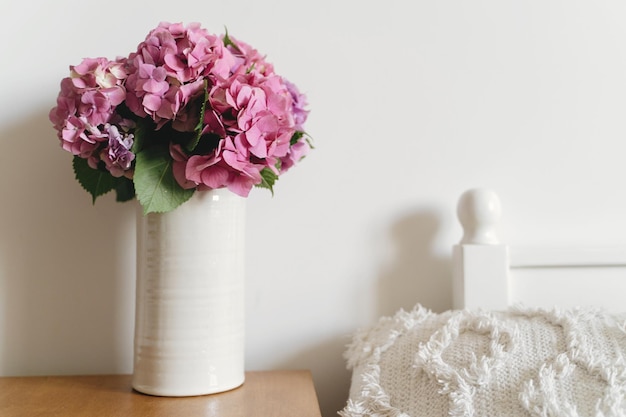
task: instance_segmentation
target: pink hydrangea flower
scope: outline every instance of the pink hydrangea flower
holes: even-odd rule
[[[292,83],[275,73],[273,65],[252,46],[226,35],[218,36],[209,33],[198,24],[160,23],[128,57],[110,61],[105,58],[84,59],[79,65],[70,67],[70,76],[62,80],[57,102],[49,116],[56,130],[63,149],[87,161],[93,169],[106,169],[112,176],[133,179],[137,159],[133,149],[136,139],[139,143],[137,152],[155,146],[161,146],[160,152],[169,149],[173,176],[180,188],[202,190],[226,187],[238,195],[247,196],[253,187],[286,171],[306,155],[310,148],[304,133],[304,125],[308,116],[306,97]]]
[[[158,27],[149,33],[144,42],[139,45],[137,51],[129,56],[131,73],[126,84],[128,92],[127,102],[129,109],[142,118],[148,116],[160,127],[171,120],[190,119],[186,106],[202,92],[205,78],[211,85],[215,80],[228,77],[230,68],[234,62],[234,57],[224,46],[220,38],[209,33],[195,23],[185,27],[179,24],[161,23]],[[175,125],[179,128],[189,128],[190,123],[182,123]]]
[[[51,110],[49,117],[57,130],[63,149],[87,159],[98,148],[101,142],[107,141],[107,134],[101,130],[114,116],[116,107],[125,100],[125,90],[123,86],[126,75],[123,61],[109,61],[104,58],[84,59],[79,65],[70,67],[70,76],[61,81],[61,90],[57,99],[57,105]]]
[[[280,171],[281,174],[285,172],[292,167],[306,156],[310,150],[310,146],[306,140],[299,140],[290,147],[289,152],[285,156],[281,158]]]
[[[253,71],[260,75],[269,76],[274,74],[274,68],[272,64],[266,61],[265,56],[261,55],[258,51],[248,44],[235,38],[230,36],[228,38],[224,37],[227,49],[232,53],[234,60],[233,64],[231,67],[231,73],[242,75]]]
[[[185,178],[195,184],[201,189],[213,189],[227,187],[230,191],[247,198],[251,189],[262,180],[260,172],[263,166],[257,165],[250,161],[250,156],[245,146],[237,146],[231,138],[220,140],[220,144],[213,154],[191,156],[185,163]]]
[[[244,44],[229,47],[237,61],[230,78],[218,82],[211,88],[204,118],[204,134],[213,134],[225,139],[213,155],[195,155],[186,160],[185,178],[179,181],[181,186],[188,185],[188,181],[209,188],[227,187],[239,195],[247,196],[252,187],[261,182],[261,170],[268,168],[278,174],[287,170],[307,153],[309,146],[304,140],[297,142],[292,152],[291,140],[297,130],[301,130],[308,114],[305,109],[306,99],[295,86],[273,72],[273,67],[265,62],[258,52]]]

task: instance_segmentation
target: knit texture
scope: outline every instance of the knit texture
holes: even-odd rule
[[[373,327],[356,333],[345,355],[349,368],[353,373],[349,399],[344,409],[338,413],[343,417],[473,417],[539,416],[570,417],[626,417],[626,315],[612,315],[596,309],[534,309],[517,306],[501,312],[462,310],[436,314],[418,305],[411,313],[401,310],[392,317],[383,317]]]

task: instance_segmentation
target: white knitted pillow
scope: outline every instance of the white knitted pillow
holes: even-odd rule
[[[357,333],[346,353],[349,368],[353,373],[350,397],[345,408],[339,414],[344,417],[414,417],[449,416],[453,417],[574,416],[613,417],[626,415],[626,315],[610,315],[598,310],[586,309],[564,310],[545,310],[514,307],[504,312],[470,311],[452,311],[436,314],[418,305],[412,312],[399,311],[394,317],[384,317],[370,329]]]

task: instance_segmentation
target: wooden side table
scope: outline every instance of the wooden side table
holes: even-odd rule
[[[247,371],[244,385],[228,392],[203,396],[178,398],[149,396],[131,390],[131,375],[20,377],[0,377],[0,416],[5,417],[85,417],[193,417],[321,417],[315,388],[309,371]]]

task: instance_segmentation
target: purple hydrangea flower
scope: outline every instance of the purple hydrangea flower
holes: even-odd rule
[[[105,128],[108,135],[108,146],[104,148],[101,155],[101,159],[105,162],[107,170],[115,177],[120,177],[127,174],[135,157],[135,156],[130,150],[133,144],[134,135],[126,133],[120,133],[119,129],[114,125],[110,125],[106,124]]]
[[[299,131],[304,131],[303,126],[306,121],[309,111],[305,109],[308,104],[305,95],[301,93],[296,86],[296,85],[286,80],[283,80],[292,98],[292,109],[295,125],[295,129]]]

